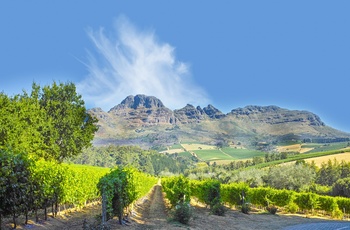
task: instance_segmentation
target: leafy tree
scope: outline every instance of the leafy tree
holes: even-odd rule
[[[264,179],[265,179],[266,184],[274,188],[281,189],[286,189],[298,191],[304,190],[314,182],[315,176],[315,171],[311,168],[306,165],[300,164],[298,165],[292,165],[272,167],[267,174]]]
[[[87,113],[81,96],[76,93],[75,85],[72,83],[62,84],[64,83],[56,84],[55,82],[50,86],[46,86],[42,88],[33,82],[31,95],[24,91],[23,94],[10,97],[0,92],[0,149],[11,150],[28,154],[28,156],[36,158],[54,159],[60,161],[70,156],[74,156],[81,152],[83,148],[89,146],[94,134],[97,130],[97,119],[92,117]]]
[[[45,116],[44,111],[40,109],[40,106],[37,101],[33,100],[30,95],[25,93],[22,95],[17,95],[12,98],[8,97],[4,94],[0,94],[0,148],[17,152],[27,153],[29,156],[44,155],[47,149],[43,139],[42,133],[45,129],[49,129],[50,125],[45,120]]]
[[[46,118],[52,126],[52,128],[44,131],[43,135],[45,139],[45,143],[51,150],[50,154],[56,160],[61,161],[65,158],[79,154],[84,147],[90,146],[95,133],[98,129],[96,125],[97,119],[92,117],[87,113],[84,102],[81,97],[81,95],[76,94],[76,88],[73,83],[59,84],[55,82],[50,86],[46,86],[41,89],[35,84],[33,84],[33,91],[32,96],[38,100],[42,109],[46,112]]]
[[[350,197],[350,177],[342,179],[340,179],[335,182],[332,188],[332,195],[337,196]]]
[[[337,160],[335,158],[333,162],[329,159],[327,163],[322,163],[320,170],[318,172],[317,176],[316,183],[323,185],[332,186],[339,178],[340,180],[340,175],[341,173],[339,169],[339,164]]]

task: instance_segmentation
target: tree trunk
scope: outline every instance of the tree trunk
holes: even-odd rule
[[[44,213],[44,218],[46,222],[47,219],[47,206],[45,204]]]
[[[36,223],[40,222],[39,221],[38,215],[37,212],[37,206],[35,209]]]
[[[14,228],[15,230],[17,226],[16,220],[16,216],[14,212],[13,216],[13,220]]]
[[[55,205],[55,209],[54,216],[57,217],[58,207],[58,202],[56,202]]]
[[[107,203],[105,193],[103,193],[102,196],[102,224],[105,224],[107,218],[107,214],[106,211],[107,213],[106,201]]]
[[[28,223],[28,210],[26,210],[25,213],[25,225],[29,224]]]

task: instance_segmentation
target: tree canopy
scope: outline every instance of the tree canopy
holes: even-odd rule
[[[81,97],[76,92],[76,86],[72,83],[58,83],[55,82],[51,85],[41,87],[37,84],[33,82],[32,91],[29,95],[26,91],[21,94],[10,97],[0,92],[0,149],[10,149],[19,152],[27,153],[31,157],[37,158],[52,159],[59,161],[71,156],[74,156],[80,153],[84,147],[90,146],[95,133],[97,130],[97,119],[92,117],[87,113],[84,102]]]

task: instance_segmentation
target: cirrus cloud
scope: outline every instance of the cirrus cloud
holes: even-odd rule
[[[177,60],[174,53],[175,48],[168,44],[158,41],[153,31],[140,31],[124,17],[119,17],[115,24],[116,36],[107,36],[103,28],[95,31],[91,29],[87,32],[96,49],[96,53],[88,52],[88,63],[87,65],[89,73],[84,80],[77,84],[78,90],[89,104],[108,110],[117,104],[127,96],[130,95],[143,94],[151,96],[155,96],[162,100],[165,105],[173,109],[182,107],[189,103],[196,105],[203,105],[209,101],[205,91],[193,82],[188,64]]]

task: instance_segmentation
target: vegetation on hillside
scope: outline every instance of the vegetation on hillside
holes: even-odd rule
[[[175,154],[161,154],[153,150],[144,150],[136,146],[120,146],[110,145],[108,146],[92,147],[85,150],[78,156],[67,161],[78,164],[85,164],[104,167],[127,166],[131,166],[139,170],[139,171],[154,175],[175,174],[184,173],[185,170],[190,168],[194,165],[194,161],[190,158]]]

